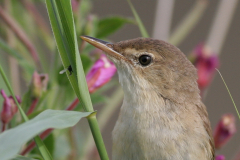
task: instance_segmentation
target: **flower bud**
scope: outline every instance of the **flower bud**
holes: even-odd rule
[[[1,113],[1,121],[5,124],[9,123],[12,118],[16,113],[18,110],[17,106],[14,101],[13,97],[11,96],[8,97],[4,91],[5,90],[1,90],[1,94],[4,99],[3,105]],[[16,97],[18,102],[21,103],[21,101],[19,97],[17,95]]]
[[[99,60],[97,60],[90,70],[86,77],[89,90],[90,93],[94,92],[97,89],[102,86],[110,80],[117,70],[115,66],[112,62],[108,60],[106,56],[102,54]]]
[[[231,114],[224,114],[218,124],[215,130],[214,135],[214,140],[216,149],[218,149],[220,148],[227,143],[234,134],[236,132],[235,119],[233,115]]]
[[[192,53],[189,58],[197,69],[198,77],[198,81],[199,89],[202,91],[209,85],[211,81],[216,70],[214,69],[217,68],[219,65],[219,61],[218,57],[210,48],[203,44],[199,44]]]
[[[36,71],[33,73],[32,80],[30,87],[32,95],[33,100],[34,99],[39,98],[41,97],[43,92],[46,91],[48,82],[48,75],[46,74],[38,74]]]
[[[225,156],[221,155],[217,155],[215,159],[216,160],[225,160]]]
[[[71,0],[71,3],[73,12],[76,12],[78,10],[79,6],[80,0]]]

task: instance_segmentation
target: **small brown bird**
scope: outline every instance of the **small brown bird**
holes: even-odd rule
[[[148,38],[140,38],[119,42],[114,44],[90,37],[86,36],[81,36],[82,39],[99,48],[106,52],[107,56],[114,62],[118,70],[119,80],[124,92],[124,100],[120,112],[118,120],[113,131],[113,160],[214,160],[214,146],[210,124],[205,106],[202,102],[199,93],[196,69],[181,51],[176,47],[164,41]]]

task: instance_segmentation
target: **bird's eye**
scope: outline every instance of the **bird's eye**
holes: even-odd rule
[[[152,61],[152,57],[148,55],[143,55],[139,57],[139,61],[141,65],[145,66],[149,65]]]

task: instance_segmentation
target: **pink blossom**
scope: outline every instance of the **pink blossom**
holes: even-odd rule
[[[104,54],[102,54],[99,60],[97,60],[90,70],[86,77],[88,85],[89,91],[91,93],[95,91],[97,89],[102,86],[110,80],[115,73],[117,69],[116,68],[114,64],[110,61],[107,58]]]
[[[197,69],[198,71],[198,84],[201,91],[207,87],[210,83],[216,70],[214,69],[217,68],[219,65],[219,60],[217,55],[213,52],[212,52],[210,48],[203,44],[199,44],[195,49],[190,57],[190,59]]]
[[[1,121],[5,124],[9,123],[9,122],[16,113],[18,110],[17,106],[14,101],[13,97],[11,96],[8,97],[4,91],[5,90],[1,90],[1,94],[4,99],[3,105],[1,113]],[[21,103],[21,101],[19,97],[17,95],[16,97],[18,102]]]
[[[231,114],[224,114],[220,120],[216,128],[214,133],[214,137],[215,147],[218,149],[222,147],[223,145],[227,143],[234,134],[236,132],[235,119],[233,115]]]
[[[79,7],[80,0],[71,0],[71,1],[73,12],[77,11]]]
[[[225,160],[225,156],[221,155],[217,155],[215,159],[216,160]]]

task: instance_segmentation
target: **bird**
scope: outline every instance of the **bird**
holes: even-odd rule
[[[169,43],[164,41],[150,38],[138,38],[112,43],[88,36],[80,36],[83,40],[104,51],[109,59],[114,63],[118,71],[119,83],[121,84],[124,94],[123,102],[120,111],[118,119],[112,133],[113,146],[112,149],[112,159],[115,160],[214,160],[215,154],[215,150],[210,123],[208,116],[207,110],[201,99],[197,81],[197,70],[180,49]]]

